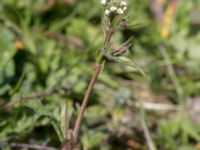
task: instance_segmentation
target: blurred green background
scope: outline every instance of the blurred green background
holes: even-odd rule
[[[145,81],[145,79],[131,68],[112,61],[107,63],[96,84],[89,102],[81,130],[81,140],[84,146],[90,150],[147,150],[148,146],[141,123],[145,123],[148,127],[151,139],[158,150],[200,150],[200,0],[129,0],[127,20],[130,25],[128,29],[116,32],[113,39],[113,46],[117,47],[131,36],[134,36],[133,46],[125,55],[142,68],[149,78],[150,82]],[[57,132],[60,122],[60,114],[63,101],[67,100],[70,120],[69,127],[72,128],[78,113],[82,99],[90,79],[94,71],[94,65],[96,56],[103,43],[104,36],[102,31],[101,20],[103,9],[98,0],[0,0],[0,120],[0,149],[4,150],[19,149],[27,150],[20,143],[31,145],[41,145],[49,147],[59,148],[61,144]]]

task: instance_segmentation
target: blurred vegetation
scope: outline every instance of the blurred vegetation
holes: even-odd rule
[[[155,1],[139,0],[130,0],[128,17],[127,18],[131,28],[116,33],[113,38],[118,44],[112,45],[117,47],[129,37],[134,36],[133,46],[125,55],[143,69],[151,81],[147,82],[131,68],[111,61],[105,66],[104,71],[100,76],[90,99],[81,132],[81,140],[84,146],[91,150],[123,150],[127,149],[140,150],[148,149],[146,140],[140,120],[145,120],[154,143],[159,150],[200,150],[200,21],[200,0],[179,0],[174,11],[169,0],[163,0],[164,14],[164,20],[161,24],[155,13],[151,8],[159,9]],[[13,143],[22,143],[42,145],[59,148],[60,143],[58,135],[61,107],[67,99],[70,119],[70,128],[74,123],[86,88],[94,70],[95,57],[101,47],[104,37],[101,26],[101,17],[103,9],[97,0],[84,1],[79,0],[0,0],[0,126],[0,149],[4,150],[17,149],[28,149],[26,148],[14,148]],[[140,114],[142,107],[145,111],[145,115]],[[167,8],[172,14],[168,13]]]

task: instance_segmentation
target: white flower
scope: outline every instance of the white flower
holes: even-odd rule
[[[123,11],[127,10],[127,7],[123,7]]]
[[[118,9],[117,8],[113,6],[109,9],[113,12],[114,12]]]
[[[101,4],[104,5],[106,5],[107,1],[105,0],[101,0]]]
[[[105,10],[105,15],[109,16],[107,15],[109,15],[111,11],[108,9]]]
[[[118,14],[123,14],[125,12],[120,8],[118,8],[117,11]]]
[[[123,1],[121,1],[121,6],[127,6],[127,2]]]

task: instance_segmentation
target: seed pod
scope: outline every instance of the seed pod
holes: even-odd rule
[[[111,54],[111,55],[116,56],[120,56],[126,52],[131,46],[132,45],[130,42],[129,44],[118,49],[113,51]]]
[[[127,28],[127,22],[124,18],[120,20],[118,24],[120,27],[124,29],[125,28]]]
[[[119,56],[125,53],[132,45],[132,43],[133,37],[130,38],[119,48],[115,50],[110,54],[113,56]]]

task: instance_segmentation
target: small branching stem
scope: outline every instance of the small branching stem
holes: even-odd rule
[[[85,94],[80,110],[78,117],[75,123],[75,128],[74,126],[73,134],[75,141],[77,141],[79,132],[84,115],[85,110],[87,106],[88,102],[90,96],[95,83],[102,69],[103,63],[105,62],[102,62],[103,58],[102,52],[100,52],[100,54],[97,60],[97,65],[96,63],[95,71],[91,80]],[[108,21],[108,26],[106,34],[106,36],[104,44],[104,50],[107,51],[109,44],[111,40],[113,34],[115,30],[114,29],[112,25],[111,20]]]
[[[114,29],[112,26],[113,25],[110,25],[107,32],[105,41],[104,45],[107,50],[107,47],[109,44],[111,40],[113,34],[115,30]]]

